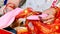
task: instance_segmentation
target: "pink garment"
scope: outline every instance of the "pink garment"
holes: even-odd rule
[[[59,0],[54,0],[51,7],[57,6],[56,5],[56,4],[58,1]]]
[[[41,17],[44,18],[48,16],[48,14],[47,14],[38,15]]]
[[[39,20],[39,19],[38,15],[33,15],[26,18],[29,20]]]
[[[23,11],[22,9],[18,8],[15,9],[7,13],[1,17],[0,18],[0,29],[8,27],[11,23],[12,24],[15,19],[16,16]],[[39,16],[44,17],[42,16],[46,17],[47,15],[48,14],[44,14],[40,15],[34,15],[27,17],[27,19],[32,20],[39,20]]]
[[[11,24],[12,24],[17,14],[18,15],[21,11],[22,13],[22,9],[18,8],[15,9],[7,13],[1,17],[0,18],[0,29],[7,27]]]
[[[47,14],[44,14],[40,15],[33,15],[26,18],[29,20],[40,20],[39,17],[39,16],[43,18],[49,16]]]

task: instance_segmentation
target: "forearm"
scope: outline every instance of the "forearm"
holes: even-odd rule
[[[12,23],[13,23],[13,22],[15,19],[16,15],[17,15],[22,12],[22,9],[18,8],[14,9],[13,11],[11,11],[0,17],[0,29],[7,27]],[[7,18],[6,19],[6,17],[7,17]],[[3,26],[3,27],[2,28],[2,26]]]

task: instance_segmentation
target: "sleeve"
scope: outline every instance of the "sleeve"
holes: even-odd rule
[[[0,18],[0,29],[7,27],[11,24],[12,24],[15,19],[16,15],[18,15],[21,11],[22,13],[22,9],[18,8],[15,9],[7,13],[1,17]]]

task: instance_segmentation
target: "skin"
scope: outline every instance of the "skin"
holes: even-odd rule
[[[21,0],[16,0],[18,1],[14,0],[8,0],[7,4],[10,3],[15,4],[16,7],[18,7],[19,3]]]
[[[50,8],[46,10],[42,13],[48,14],[48,16],[44,18],[41,18],[45,21],[42,22],[47,23],[52,23],[53,22],[55,17],[54,17],[56,13],[55,9],[54,8]]]
[[[3,6],[0,10],[2,16],[4,14],[4,12],[8,12],[10,11],[13,10],[11,7],[8,6],[13,6],[14,3],[15,7],[17,8],[18,7],[21,0],[17,0],[16,2],[15,0],[9,0],[7,1],[7,4],[9,4],[9,5],[6,7],[6,5]],[[11,3],[10,5],[9,3]],[[6,8],[6,9],[5,9]]]

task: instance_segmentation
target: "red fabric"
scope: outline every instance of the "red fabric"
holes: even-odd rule
[[[1,30],[0,28],[0,34],[12,34],[12,33],[5,30]]]
[[[53,34],[51,33],[55,34],[57,33],[58,34],[60,33],[60,8],[56,7],[52,7],[55,8],[56,13],[54,22],[52,22],[54,23],[49,25],[45,24],[41,23],[43,22],[37,21],[33,21],[35,20],[31,21],[31,20],[26,21],[26,24],[27,28],[29,28],[29,29],[28,30],[30,31],[31,30],[32,32],[30,33],[35,32],[37,34],[37,33],[40,34]],[[30,29],[29,27],[28,24],[30,21],[32,23],[34,27],[37,27],[33,29],[35,30],[33,31],[31,29],[31,27]],[[58,29],[56,29],[56,26],[58,26]],[[51,29],[51,32],[50,31]]]

